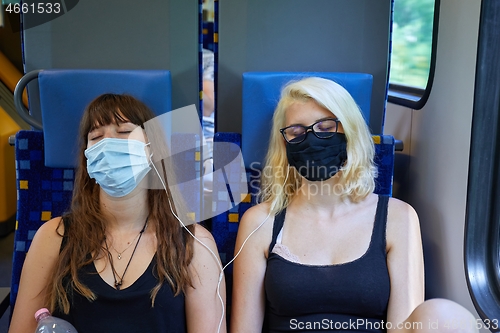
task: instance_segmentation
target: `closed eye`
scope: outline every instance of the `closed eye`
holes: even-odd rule
[[[329,119],[324,119],[326,120],[321,120],[315,123],[313,126],[314,131],[319,132],[336,132],[337,128],[337,123],[335,120]]]
[[[332,131],[334,130],[334,126],[318,126],[318,130],[321,131]]]
[[[101,130],[97,129],[95,129],[88,133],[87,138],[89,141],[93,141],[102,137],[103,136],[103,132]]]
[[[299,135],[304,133],[305,131],[304,127],[302,126],[296,125],[298,126],[289,127],[287,130],[288,133],[292,135]]]

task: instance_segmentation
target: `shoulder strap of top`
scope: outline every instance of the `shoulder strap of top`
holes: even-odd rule
[[[374,240],[382,246],[385,251],[386,243],[386,230],[387,218],[388,208],[389,196],[379,195],[379,197],[374,224],[373,232],[373,236]]]
[[[275,215],[273,228],[273,232],[272,239],[269,249],[269,253],[271,253],[276,243],[277,237],[280,231],[283,227],[286,213],[286,208]]]
[[[70,218],[66,216],[67,217],[62,217],[62,219],[64,227],[64,233],[63,238],[61,243],[60,252],[63,250],[67,243],[67,235],[68,235],[67,231],[69,230],[70,226]]]

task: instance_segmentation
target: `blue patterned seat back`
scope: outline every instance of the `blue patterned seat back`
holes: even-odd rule
[[[44,70],[39,73],[40,104],[43,122],[43,131],[18,131],[15,142],[18,201],[10,300],[11,312],[14,307],[18,291],[21,272],[25,257],[37,229],[45,222],[60,215],[68,210],[72,195],[77,155],[77,148],[79,125],[84,109],[94,98],[105,93],[128,94],[140,99],[158,115],[171,111],[171,76],[169,71],[163,70]],[[194,172],[196,163],[191,163]]]
[[[214,37],[214,22],[203,22],[202,25],[202,40],[203,48],[209,50],[214,51],[215,46]]]
[[[24,130],[17,133],[15,147],[16,158],[17,192],[18,199],[16,229],[14,243],[13,264],[10,299],[11,309],[13,308],[16,300],[21,272],[25,257],[35,233],[42,224],[54,217],[59,216],[68,209],[72,194],[74,178],[74,168],[54,168],[46,167],[44,163],[44,147],[43,132]]]

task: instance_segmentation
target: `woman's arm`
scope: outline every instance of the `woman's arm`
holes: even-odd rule
[[[414,209],[409,205],[396,199],[390,198],[389,205],[386,236],[388,249],[387,258],[391,287],[387,320],[394,326],[405,321],[416,307],[424,301],[424,271],[423,256],[420,229],[418,217]]]
[[[203,80],[203,116],[210,117],[214,110],[214,82],[210,80]]]
[[[204,246],[195,239],[193,245],[193,258],[189,267],[191,274],[193,287],[189,287],[186,293],[186,315],[188,332],[193,333],[204,332],[211,333],[226,333],[226,320],[225,316],[221,319],[223,312],[225,313],[225,281],[220,269],[220,260],[216,244],[210,232],[201,226],[196,224],[194,235],[213,252],[213,254]],[[219,279],[221,279],[220,286],[220,299],[217,291]],[[224,304],[220,303],[222,298]]]
[[[252,332],[259,333],[262,331],[265,309],[264,277],[266,269],[266,253],[272,238],[272,229],[274,217],[270,217],[247,241],[243,249],[234,262],[233,277],[233,289],[231,321],[231,333],[248,333]],[[241,220],[236,241],[235,252],[238,252],[246,238],[264,221],[269,211],[268,205],[260,204],[249,209],[244,215]]]
[[[47,307],[46,300],[46,288],[50,281],[53,275],[54,268],[58,259],[62,238],[57,232],[64,234],[63,225],[58,229],[61,219],[60,216],[45,223],[39,228],[34,237],[24,263],[21,275],[19,289],[9,331],[11,333],[30,333],[34,332],[37,325],[34,316],[35,312],[42,307]]]

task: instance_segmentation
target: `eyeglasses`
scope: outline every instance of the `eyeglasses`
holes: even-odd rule
[[[280,129],[280,131],[284,138],[287,142],[293,144],[297,144],[305,140],[308,131],[311,130],[317,138],[328,138],[332,137],[336,132],[337,134],[339,120],[337,119],[329,118],[320,120],[309,126],[297,125],[293,125]]]

